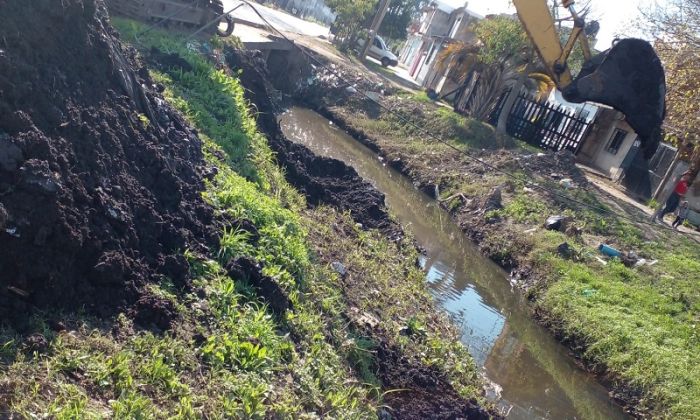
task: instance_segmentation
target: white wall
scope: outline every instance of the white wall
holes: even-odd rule
[[[596,116],[599,110],[599,107],[592,103],[587,102],[583,103],[572,103],[567,101],[563,98],[562,94],[558,89],[554,89],[548,98],[549,102],[559,105],[569,110],[580,114],[583,112],[587,113],[586,119],[589,121],[593,120]]]
[[[303,17],[310,16],[326,24],[331,24],[335,21],[336,16],[329,7],[325,4],[324,0],[291,0],[287,6],[287,10],[291,11],[292,9],[296,9]]]
[[[400,60],[404,65],[410,66],[415,59],[416,55],[420,50],[422,43],[422,37],[417,36],[413,35],[409,35],[405,45],[404,50],[401,55]]]
[[[579,157],[583,158],[583,162],[613,179],[617,179],[621,174],[620,166],[624,160],[637,137],[637,135],[625,121],[616,119],[610,126],[605,129],[600,131],[593,139],[589,137],[586,141]],[[613,134],[617,128],[621,129],[627,132],[622,144],[615,155],[607,150]]]

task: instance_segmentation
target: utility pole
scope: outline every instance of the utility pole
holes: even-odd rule
[[[379,7],[377,12],[374,17],[369,30],[369,34],[365,42],[360,59],[365,60],[369,50],[374,41],[374,38],[383,20],[389,5],[389,0],[380,0]]]

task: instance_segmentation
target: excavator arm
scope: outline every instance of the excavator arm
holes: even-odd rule
[[[576,11],[573,0],[562,0],[562,4],[572,15],[574,24],[566,43],[562,46],[556,25],[545,0],[513,0],[521,21],[548,72],[567,101],[578,103],[590,101],[610,106],[624,114],[628,123],[640,138],[645,157],[649,159],[654,154],[661,139],[661,125],[665,116],[665,75],[662,65],[652,46],[646,41],[638,39],[624,39],[616,42],[612,48],[593,57],[585,34],[585,21]],[[581,46],[586,61],[578,75],[572,75],[567,63],[570,54],[577,44]]]

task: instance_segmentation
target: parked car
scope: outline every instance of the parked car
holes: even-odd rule
[[[386,67],[389,66],[394,66],[398,65],[398,59],[395,54],[390,51],[383,39],[379,36],[375,36],[373,43],[368,52],[369,56],[376,59],[381,62],[382,66]],[[359,48],[362,49],[365,43],[365,39],[358,39],[357,43]]]

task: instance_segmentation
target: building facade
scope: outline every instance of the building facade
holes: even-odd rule
[[[421,86],[434,89],[439,93],[443,93],[455,87],[446,79],[444,69],[438,70],[435,66],[437,56],[442,49],[454,41],[469,42],[474,41],[475,37],[470,28],[473,23],[483,17],[469,10],[466,6],[455,8],[438,1],[433,1],[423,8],[421,15],[417,23],[410,28],[408,36],[399,56],[400,63],[407,68],[410,75]]]

